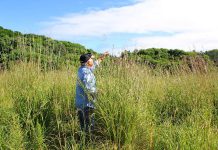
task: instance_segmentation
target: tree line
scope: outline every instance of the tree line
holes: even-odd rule
[[[36,62],[40,64],[42,68],[47,68],[58,69],[64,66],[79,65],[78,59],[81,54],[89,52],[99,55],[94,50],[90,49],[86,49],[83,45],[66,41],[59,41],[42,35],[28,34],[23,34],[19,32],[6,29],[0,26],[0,67],[7,68],[11,62],[22,61],[32,61]],[[150,48],[148,49],[143,49],[137,50],[137,49],[132,52],[126,50],[122,52],[121,57],[129,60],[133,60],[140,63],[144,63],[148,65],[153,68],[161,67],[167,69],[180,66],[185,63],[190,66],[193,66],[193,63],[197,63],[206,64],[211,62],[218,66],[218,49],[211,50],[204,52],[198,52],[194,51],[190,52],[185,52],[184,50],[176,49],[154,48]]]
[[[43,67],[47,67],[47,68],[51,67],[57,69],[64,65],[76,65],[80,62],[78,62],[79,56],[83,53],[91,52],[96,54],[96,52],[91,49],[87,49],[82,45],[77,43],[73,43],[66,41],[59,41],[42,35],[28,34],[23,34],[19,32],[6,29],[0,26],[0,62],[1,66],[6,67],[7,67],[10,62],[13,61],[35,61],[39,62],[42,66]]]

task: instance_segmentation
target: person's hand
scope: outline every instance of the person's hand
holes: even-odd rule
[[[108,56],[109,54],[109,52],[107,51],[106,52],[105,51],[103,55],[105,56]]]
[[[107,51],[103,53],[104,54],[100,56],[99,60],[102,61],[105,57],[109,55],[109,52]]]

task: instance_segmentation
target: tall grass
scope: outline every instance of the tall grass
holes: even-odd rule
[[[98,92],[98,99],[96,105],[96,132],[91,140],[86,143],[80,130],[74,106],[75,90],[77,68],[64,69],[60,70],[41,71],[37,65],[33,63],[22,63],[12,66],[10,70],[6,70],[0,73],[0,149],[174,149],[218,149],[218,72],[214,70],[205,74],[180,72],[177,74],[172,75],[164,73],[155,73],[144,66],[122,62],[105,62],[96,72]]]

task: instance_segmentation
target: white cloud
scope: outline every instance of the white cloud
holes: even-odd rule
[[[178,48],[187,50],[196,49],[201,49],[199,50],[214,48],[218,48],[218,21],[216,16],[218,13],[218,1],[216,0],[134,0],[139,2],[133,5],[117,8],[112,8],[104,10],[91,11],[80,14],[72,14],[62,17],[57,18],[47,26],[42,32],[57,38],[77,36],[88,36],[92,37],[116,33],[139,33],[144,34],[157,31],[173,33],[172,36],[153,36],[136,38],[132,39],[132,43],[136,44],[139,47],[155,47]]]
[[[218,32],[186,32],[188,33],[175,34],[177,35],[169,36],[164,36],[148,37],[144,37],[132,39],[133,42],[136,43],[138,49],[143,48],[148,48],[152,47],[159,48],[163,47],[168,48],[177,49],[177,48],[186,50],[190,51],[191,50],[199,50],[204,51],[210,49],[218,48]]]

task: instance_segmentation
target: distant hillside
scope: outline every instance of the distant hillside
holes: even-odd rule
[[[61,41],[55,40],[51,38],[40,35],[30,34],[23,34],[19,32],[6,29],[0,26],[0,68],[8,68],[11,62],[16,62],[23,61],[27,62],[31,61],[36,62],[43,68],[48,69],[58,69],[64,66],[68,67],[72,65],[79,65],[79,56],[83,53],[91,52],[98,55],[96,52],[90,49],[87,49],[83,46],[77,43],[73,43],[65,41]],[[136,50],[132,52],[128,51],[124,51],[121,56],[123,58],[127,60],[133,60],[139,63],[147,64],[152,68],[162,68],[166,70],[179,69],[184,68],[184,66],[192,71],[196,70],[200,70],[204,72],[209,64],[213,62],[218,66],[218,49],[207,51],[205,53],[201,52],[186,52],[182,50],[176,49],[154,48],[150,48],[148,49],[144,49]]]
[[[0,26],[0,61],[1,67],[7,67],[10,62],[13,61],[36,61],[41,63],[42,67],[46,67],[47,68],[51,67],[54,68],[58,68],[63,65],[63,64],[68,65],[78,64],[78,60],[80,55],[83,53],[91,52],[96,54],[97,53],[90,49],[87,49],[83,46],[79,44],[65,41],[61,41],[55,40],[51,38],[39,35],[31,34],[23,34],[19,32],[6,29]]]

